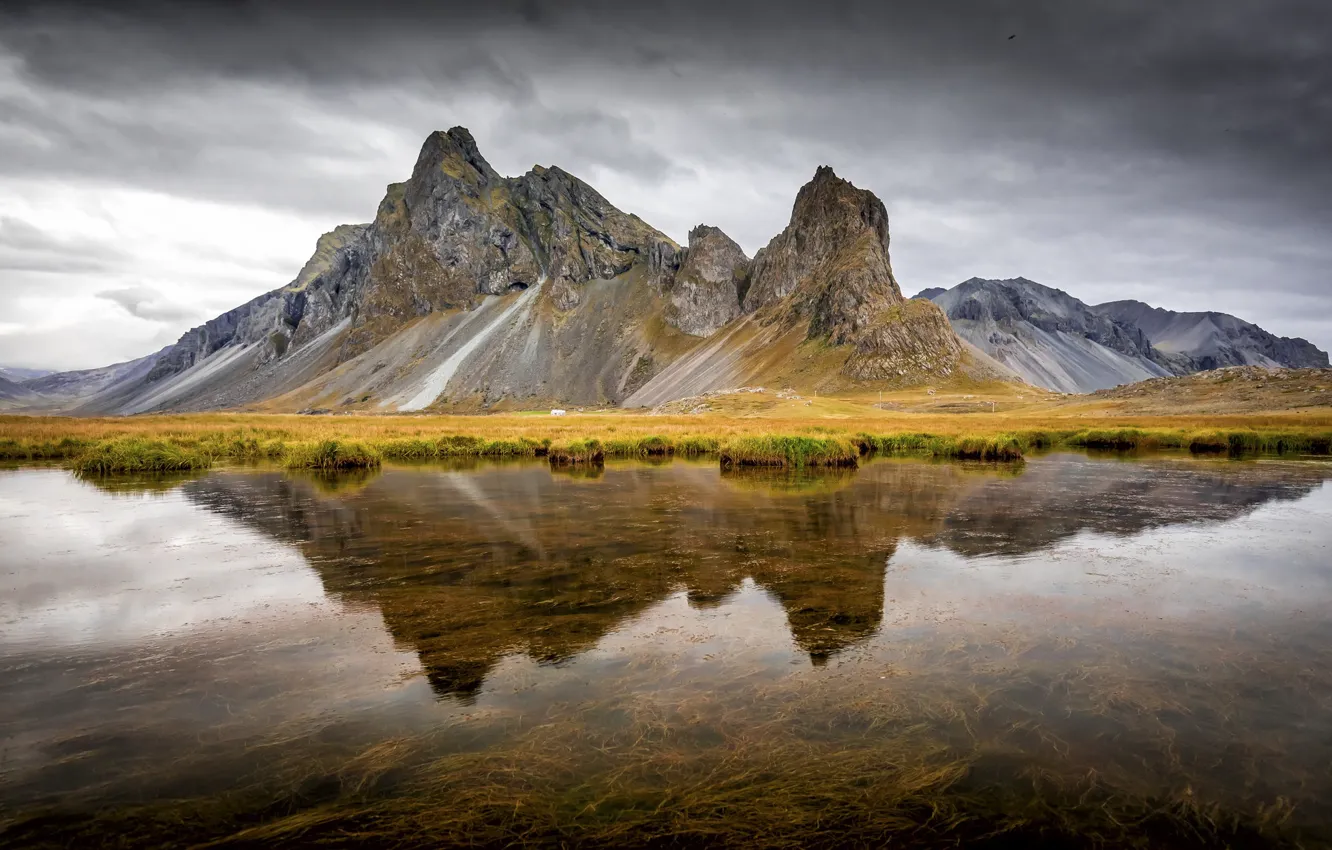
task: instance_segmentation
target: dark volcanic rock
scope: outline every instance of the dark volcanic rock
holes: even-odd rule
[[[695,336],[708,336],[742,314],[741,297],[746,284],[750,260],[738,245],[719,229],[705,225],[699,225],[690,231],[688,246],[672,285],[667,320],[678,329]]]

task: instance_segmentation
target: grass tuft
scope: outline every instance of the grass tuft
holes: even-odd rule
[[[859,449],[848,437],[821,437],[774,435],[759,435],[731,438],[720,448],[720,463],[723,468],[743,466],[800,467],[814,466],[837,467],[853,467],[858,465]]]
[[[208,469],[212,464],[212,458],[199,450],[186,448],[161,440],[149,440],[137,437],[127,437],[100,442],[81,454],[72,461],[71,466],[80,473],[99,475],[121,473],[149,473]]]
[[[358,441],[329,439],[320,441],[288,444],[282,458],[283,465],[289,469],[316,469],[323,470],[372,468],[381,465],[381,455],[375,448]]]
[[[859,434],[856,439],[862,451],[894,456],[921,456],[967,460],[992,461],[1015,461],[1024,459],[1024,449],[1033,445],[1033,441],[1014,434],[1004,433],[993,435],[958,435],[952,436],[921,433],[900,433],[883,435]]]
[[[601,442],[595,439],[580,439],[553,443],[548,448],[547,456],[550,464],[555,465],[582,464],[599,464],[603,462],[605,457],[605,450]]]

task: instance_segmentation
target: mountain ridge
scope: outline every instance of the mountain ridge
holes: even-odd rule
[[[623,404],[684,356],[717,349],[723,359],[742,360],[748,340],[782,337],[807,354],[808,373],[791,380],[850,382],[948,374],[959,368],[994,373],[956,338],[941,311],[903,300],[889,262],[887,213],[881,200],[821,166],[797,196],[790,225],[751,260],[721,229],[700,224],[684,248],[639,218],[616,208],[591,186],[556,166],[537,166],[517,177],[503,177],[490,166],[466,128],[456,127],[426,137],[407,181],[389,184],[371,222],[339,226],[320,237],[310,258],[291,281],[185,332],[175,344],[131,363],[47,378],[77,392],[56,393],[49,405],[79,415],[227,409],[470,410],[567,404]]]
[[[1217,312],[1177,313],[1130,300],[1092,306],[1058,289],[1023,278],[991,280],[973,277],[950,289],[930,288],[913,297],[941,305],[960,336],[1011,368],[1030,383],[1063,392],[1089,392],[1153,378],[1196,373],[1225,366],[1312,367],[1327,365],[1327,355],[1305,340],[1278,337],[1240,318]]]
[[[1304,338],[1281,337],[1238,317],[1217,311],[1171,311],[1134,300],[1123,300],[1095,305],[1091,309],[1123,322],[1137,325],[1151,340],[1155,348],[1168,354],[1187,358],[1190,372],[1208,371],[1229,366],[1259,365],[1299,368],[1329,366],[1328,355]]]

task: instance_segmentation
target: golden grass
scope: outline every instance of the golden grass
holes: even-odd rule
[[[853,467],[858,464],[859,448],[849,438],[842,436],[817,437],[763,434],[731,437],[720,447],[720,461],[723,468],[738,466],[801,467]]]
[[[211,457],[195,448],[182,447],[168,441],[147,439],[136,435],[106,440],[93,444],[73,461],[72,467],[80,473],[99,475],[119,473],[153,473],[207,469],[212,463]]]
[[[575,439],[555,442],[549,446],[547,454],[549,461],[552,465],[591,464],[601,463],[605,457],[605,451],[600,441],[593,439]]]
[[[850,440],[863,451],[963,459],[1010,460],[1036,449],[1061,447],[1118,449],[1176,449],[1196,452],[1312,454],[1332,454],[1332,410],[1208,416],[1124,416],[1091,402],[1056,407],[1042,400],[1012,412],[940,413],[880,409],[872,399],[847,398],[789,401],[749,396],[711,400],[724,409],[695,415],[653,415],[640,411],[611,410],[552,417],[527,413],[458,416],[307,416],[276,414],[222,413],[110,418],[0,416],[0,460],[76,460],[106,441],[131,438],[165,444],[216,462],[282,458],[293,452],[292,444],[315,444],[330,440],[357,443],[387,460],[432,460],[448,457],[544,456],[552,446],[597,440],[605,458],[720,454],[728,444],[738,449],[759,438]],[[946,398],[938,403],[947,409],[956,403]]]
[[[350,469],[361,469],[377,467],[381,464],[381,454],[376,448],[356,440],[323,439],[318,441],[298,442],[285,446],[282,456],[282,464],[289,469],[341,470]]]

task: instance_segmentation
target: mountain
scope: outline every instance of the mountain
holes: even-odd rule
[[[1186,364],[1186,372],[1206,371],[1229,366],[1304,367],[1328,367],[1329,355],[1304,339],[1279,337],[1253,324],[1228,314],[1215,312],[1176,312],[1154,307],[1138,301],[1126,300],[1097,305],[1091,309],[1116,321],[1134,325],[1143,330],[1157,350]]]
[[[408,181],[390,185],[371,223],[339,226],[319,239],[314,254],[292,281],[188,331],[174,345],[129,364],[39,378],[47,405],[83,415],[240,408],[280,411],[319,409],[384,411],[463,410],[641,403],[761,377],[804,387],[945,377],[957,370],[993,377],[1005,371],[959,341],[939,308],[903,299],[888,261],[888,217],[880,199],[821,168],[797,196],[790,225],[752,260],[718,228],[699,225],[684,248],[634,215],[620,211],[586,183],[556,167],[537,166],[520,177],[502,177],[485,161],[467,129],[459,127],[427,137]]]
[[[1139,302],[1117,302],[1092,307],[1066,293],[1023,278],[992,280],[972,278],[949,290],[929,289],[916,295],[942,307],[959,335],[1033,384],[1064,392],[1088,392],[1157,377],[1186,374],[1225,365],[1307,366],[1327,364],[1327,356],[1306,341],[1274,337],[1253,324],[1219,313],[1179,314],[1153,308]]]
[[[55,370],[25,368],[19,367],[9,367],[0,367],[0,379],[5,379],[16,383],[20,383],[47,375],[52,374]]]
[[[675,273],[679,247],[638,218],[619,211],[588,185],[558,168],[537,167],[519,178],[500,177],[485,160],[464,128],[429,135],[407,182],[390,185],[371,224],[341,226],[320,238],[314,255],[291,284],[258,297],[194,329],[158,356],[148,371],[103,390],[76,411],[84,413],[128,413],[258,406],[276,410],[315,407],[415,411],[444,400],[456,407],[480,407],[508,401],[530,406],[552,401],[599,403],[616,401],[649,376],[654,351],[688,347],[691,337],[667,324],[646,321],[665,312],[661,283]]]
[[[913,300],[931,300],[947,291],[944,287],[934,287],[922,290],[912,297]]]
[[[1142,332],[1102,315],[1070,295],[1023,278],[996,281],[972,278],[929,299],[943,309],[958,334],[1033,384],[1064,392],[1084,392],[1170,374],[1165,358],[1156,353]]]
[[[172,347],[167,347],[153,354],[134,360],[99,368],[66,372],[48,373],[24,382],[22,387],[36,395],[29,405],[35,409],[57,412],[88,404],[96,405],[96,400],[100,394],[126,383],[132,383],[148,374],[159,358]]]
[[[28,406],[40,400],[37,396],[20,383],[0,375],[0,410],[5,410]]]
[[[741,318],[720,328],[712,337],[675,361],[625,400],[625,406],[650,406],[719,389],[757,383],[811,386],[823,392],[867,381],[914,382],[944,378],[960,370],[992,377],[1007,373],[958,339],[942,311],[927,302],[904,300],[890,265],[888,219],[884,204],[870,192],[837,177],[830,167],[821,167],[797,195],[788,226],[758,252],[743,274],[737,273]]]

